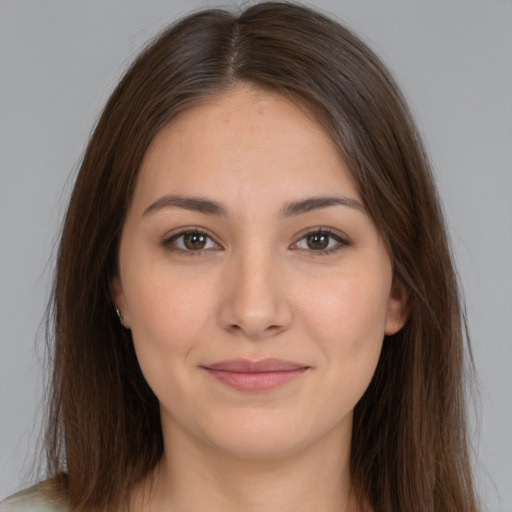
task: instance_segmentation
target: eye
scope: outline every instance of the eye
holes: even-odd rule
[[[348,242],[332,232],[328,230],[316,230],[308,233],[297,241],[293,246],[294,249],[298,249],[311,251],[322,254],[333,252],[348,244]]]
[[[191,230],[182,231],[173,235],[165,240],[163,244],[165,248],[182,252],[196,252],[210,250],[217,250],[221,248],[208,234],[196,229],[189,229]]]

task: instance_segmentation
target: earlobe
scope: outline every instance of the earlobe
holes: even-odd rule
[[[410,308],[409,293],[401,279],[395,276],[393,282],[388,300],[388,305],[385,329],[385,334],[389,336],[397,333],[405,324],[409,316]]]
[[[129,328],[129,324],[127,318],[125,300],[124,294],[119,276],[115,276],[111,282],[111,291],[112,297],[117,314],[119,318],[120,322],[124,327]]]

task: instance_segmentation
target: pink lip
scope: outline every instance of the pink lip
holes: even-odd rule
[[[299,376],[309,368],[308,366],[293,362],[270,358],[257,361],[252,361],[244,359],[240,359],[228,360],[206,365],[202,367],[220,381],[225,384],[240,391],[265,391],[275,388],[293,380]]]

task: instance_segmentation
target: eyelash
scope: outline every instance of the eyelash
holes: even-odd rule
[[[214,250],[220,250],[223,248],[208,233],[200,228],[190,227],[181,230],[164,239],[161,244],[164,249],[188,256],[200,256],[207,252]],[[348,241],[327,228],[314,228],[302,234],[297,241],[290,245],[291,250],[302,250],[310,253],[311,256],[319,256],[333,254],[344,247],[349,245]],[[179,247],[175,244],[177,240],[188,235],[198,235],[203,236],[209,240],[205,244],[211,243],[216,244],[214,248],[210,247],[193,250]],[[336,242],[334,246],[316,250],[309,248],[298,247],[298,244],[312,235],[323,235]],[[331,243],[329,240],[328,245]]]
[[[338,234],[335,233],[328,228],[323,228],[321,227],[312,229],[302,234],[299,239],[290,246],[293,250],[303,250],[308,252],[310,256],[316,257],[317,256],[321,256],[333,254],[345,247],[349,245],[349,241]],[[323,235],[335,241],[335,246],[324,249],[315,250],[310,248],[303,248],[297,247],[300,242],[307,239],[308,237],[313,235]]]
[[[208,252],[212,250],[218,250],[222,248],[208,233],[200,228],[194,227],[189,227],[179,231],[164,239],[161,245],[167,250],[188,256],[197,256],[204,255],[204,252]],[[216,248],[209,248],[193,250],[191,249],[185,249],[177,246],[175,241],[187,235],[197,235],[204,236],[209,242],[215,244]]]

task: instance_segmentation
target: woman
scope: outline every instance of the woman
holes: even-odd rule
[[[54,295],[55,354],[47,433],[49,481],[4,502],[0,510],[169,510],[476,511],[465,433],[463,385],[463,330],[458,292],[438,200],[419,137],[396,85],[376,56],[347,29],[306,7],[272,2],[249,7],[237,17],[223,11],[203,11],[182,20],[160,36],[137,59],[110,98],[87,149],[66,216],[58,258]]]

